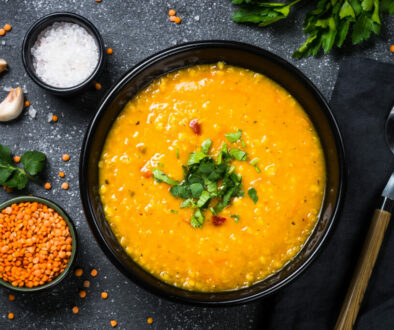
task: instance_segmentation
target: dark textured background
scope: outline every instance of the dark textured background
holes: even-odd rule
[[[0,124],[0,143],[10,145],[17,155],[26,150],[36,149],[46,153],[49,159],[49,166],[47,176],[52,183],[53,188],[50,192],[31,184],[25,192],[49,198],[60,204],[74,219],[80,238],[80,256],[78,262],[85,270],[83,278],[75,278],[47,293],[27,295],[17,294],[14,303],[7,300],[8,291],[0,287],[0,329],[53,328],[108,328],[110,319],[117,319],[119,328],[196,329],[219,329],[278,328],[278,316],[289,315],[289,327],[301,329],[307,315],[303,311],[322,297],[320,292],[307,291],[295,282],[267,300],[230,308],[200,308],[172,303],[154,296],[141,289],[125,278],[105,257],[96,243],[85,221],[80,201],[78,183],[78,165],[80,148],[85,130],[103,94],[124,72],[146,57],[164,48],[188,41],[207,39],[223,39],[243,41],[262,47],[283,57],[303,71],[317,86],[327,98],[331,97],[340,63],[344,60],[361,56],[386,62],[393,62],[393,56],[388,49],[390,44],[394,43],[394,17],[385,17],[381,35],[363,46],[336,51],[327,56],[294,61],[290,54],[304,39],[300,26],[308,6],[294,13],[289,20],[266,29],[234,24],[230,18],[234,9],[229,0],[175,0],[171,2],[160,0],[104,0],[100,3],[90,0],[45,1],[41,0],[0,0],[0,26],[10,22],[14,29],[4,37],[0,37],[0,58],[6,58],[11,70],[0,78],[0,96],[4,97],[10,87],[21,85],[37,114],[34,119],[25,114],[9,125]],[[106,45],[114,49],[114,54],[108,57],[107,68],[100,81],[103,86],[102,91],[91,90],[75,99],[63,99],[49,95],[35,85],[26,75],[21,62],[20,51],[22,40],[28,26],[41,16],[56,11],[70,11],[83,15],[93,22],[102,34]],[[314,315],[315,324],[308,324],[310,328],[320,329],[329,328],[336,316],[332,313]],[[181,26],[169,23],[167,13],[170,7],[176,9],[183,20]],[[84,278],[91,280],[91,286],[85,299],[78,298],[78,291]],[[57,177],[58,170],[64,170],[71,188],[67,191],[60,189],[61,180]],[[304,280],[319,269],[319,263],[315,263],[301,276]],[[298,304],[283,304],[290,295],[303,297]],[[48,113],[59,114],[59,122],[55,124],[47,122]],[[99,269],[99,275],[93,280],[88,274],[92,267]],[[60,161],[63,153],[71,154],[71,160],[67,163]],[[103,301],[99,296],[102,290],[109,292],[109,298]],[[70,310],[75,305],[80,306],[80,313],[74,316]],[[10,196],[0,190],[0,203]],[[7,319],[9,311],[16,315],[12,322]],[[154,317],[153,326],[146,323],[147,317]],[[326,290],[330,290],[330,283],[326,283]],[[277,318],[271,319],[273,312]],[[330,259],[335,263],[334,255]]]

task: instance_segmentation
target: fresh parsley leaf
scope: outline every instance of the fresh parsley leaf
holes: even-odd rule
[[[246,160],[247,156],[247,154],[243,151],[239,149],[231,149],[229,152],[229,153],[234,159],[242,161]]]
[[[40,182],[37,176],[44,169],[46,160],[46,156],[42,153],[37,151],[29,151],[24,153],[21,158],[22,169],[15,164],[12,159],[11,152],[10,148],[6,146],[0,144],[0,185],[2,185],[11,188],[23,189],[27,184],[29,180],[39,184]]]
[[[202,212],[198,207],[193,214],[191,220],[191,225],[195,228],[201,228],[203,224],[204,220],[204,216]]]
[[[238,131],[233,133],[229,133],[225,134],[225,137],[232,143],[234,143],[240,140],[241,138],[242,131],[239,129]]]
[[[293,53],[293,58],[299,58],[311,56],[316,56],[322,50],[327,53],[334,47],[340,48],[349,36],[351,30],[351,38],[353,46],[369,39],[372,34],[379,34],[381,29],[381,13],[385,12],[389,14],[394,14],[394,0],[320,0],[315,2],[315,8],[306,14],[303,24],[303,31],[307,38],[302,46]],[[240,9],[233,14],[233,21],[240,22],[254,23],[260,26],[266,26],[285,18],[289,15],[290,10],[298,1],[294,1],[287,3],[267,3],[262,0],[233,0],[233,4],[240,5]]]
[[[45,165],[46,157],[43,153],[36,151],[28,151],[23,154],[21,158],[21,162],[25,170],[31,175],[36,175],[43,170]]]
[[[163,182],[170,185],[174,186],[178,184],[179,182],[170,178],[164,173],[160,170],[156,168],[152,171],[154,178],[155,178],[157,182]]]
[[[210,148],[212,144],[212,140],[210,139],[208,139],[204,141],[201,146],[201,150],[204,154],[208,154]]]
[[[187,164],[188,165],[190,166],[191,165],[200,163],[202,159],[206,158],[207,156],[206,154],[200,151],[195,152],[191,153]]]
[[[2,162],[8,164],[13,165],[11,149],[7,146],[1,145],[0,143],[0,162]]]
[[[245,4],[249,4],[249,6],[243,6],[238,10],[234,14],[232,18],[235,22],[241,22],[256,23],[260,26],[266,26],[276,22],[287,17],[290,12],[290,8],[301,0],[296,0],[290,3],[268,3],[257,1],[253,1],[243,0],[245,1],[237,0],[233,0],[233,4],[237,4],[240,5]]]
[[[255,188],[252,187],[248,189],[248,194],[251,199],[252,199],[255,204],[256,204],[258,200],[257,191],[256,192]]]

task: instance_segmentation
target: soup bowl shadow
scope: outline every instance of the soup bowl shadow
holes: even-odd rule
[[[337,217],[344,197],[345,167],[343,142],[335,119],[325,99],[315,86],[298,69],[279,57],[269,52],[251,45],[229,41],[199,41],[176,46],[158,53],[141,62],[123,76],[120,80],[105,96],[87,131],[83,144],[80,161],[80,189],[85,214],[91,229],[98,243],[109,259],[129,278],[146,289],[165,298],[191,304],[221,306],[248,302],[265,296],[274,292],[297,277],[311,262],[322,248]],[[320,137],[326,162],[327,183],[319,219],[311,235],[299,253],[277,273],[251,286],[232,291],[214,292],[202,292],[188,291],[168,284],[148,273],[129,257],[117,240],[105,218],[99,194],[98,171],[98,164],[106,137],[113,123],[128,101],[156,78],[176,70],[193,65],[214,63],[222,61],[230,65],[241,67],[266,75],[286,89],[299,102],[311,119]]]

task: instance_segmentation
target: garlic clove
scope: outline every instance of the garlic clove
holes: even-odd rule
[[[24,100],[23,91],[21,87],[16,88],[11,90],[7,96],[0,105],[0,122],[10,121],[18,117],[21,113],[23,109],[24,105]]]
[[[0,59],[0,73],[4,71],[8,70],[7,65],[7,64],[6,60],[2,59]]]

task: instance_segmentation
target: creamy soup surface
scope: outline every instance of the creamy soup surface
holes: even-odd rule
[[[324,195],[326,173],[323,151],[317,134],[309,118],[294,98],[285,90],[267,77],[245,69],[219,63],[215,65],[194,66],[168,74],[154,81],[129,102],[116,120],[108,135],[99,164],[100,195],[107,220],[123,248],[135,261],[150,273],[168,283],[188,290],[209,292],[231,290],[249,286],[278,271],[299,252],[316,224]],[[171,186],[164,182],[157,182],[152,175],[153,169],[159,169],[169,177],[180,182],[185,178],[182,165],[186,165],[191,153],[198,151],[207,139],[213,140],[209,153],[216,161],[224,143],[230,148],[247,152],[246,160],[230,160],[235,172],[242,180],[243,197],[232,197],[230,204],[218,214],[222,220],[216,223],[209,208],[203,210],[204,222],[201,228],[195,228],[190,224],[194,208],[180,208],[183,199],[172,195],[169,190]],[[242,130],[242,139],[231,143],[224,134]],[[253,187],[258,198],[256,202],[246,193]],[[198,122],[200,135],[190,124],[193,120]],[[216,205],[213,197],[210,206]],[[258,163],[249,164],[257,158]]]

